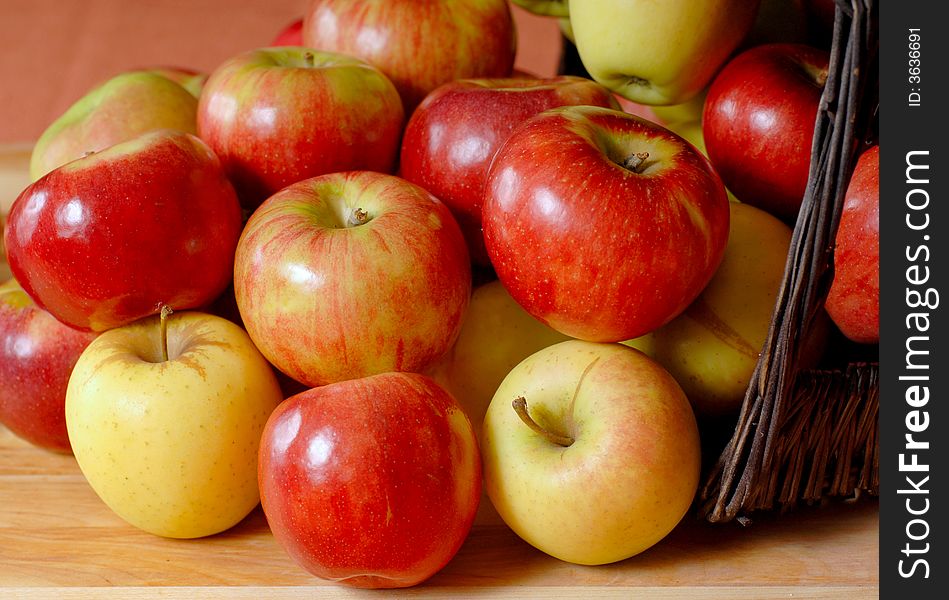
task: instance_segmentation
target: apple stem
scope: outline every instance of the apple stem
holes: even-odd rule
[[[169,359],[167,339],[167,324],[169,316],[173,313],[173,309],[170,306],[162,304],[160,312],[160,343],[163,362],[167,362]]]
[[[311,52],[308,51],[304,53],[304,62],[307,67],[313,67],[315,63],[315,55]]]
[[[541,435],[551,442],[560,446],[567,447],[573,444],[575,440],[571,437],[557,434],[543,428],[533,420],[528,411],[527,406],[527,400],[523,397],[519,397],[512,401],[513,408],[522,421],[533,431]]]
[[[369,216],[368,212],[361,208],[357,208],[351,212],[347,219],[347,226],[352,227],[362,225],[369,221]]]
[[[649,156],[649,152],[637,152],[627,157],[624,161],[622,165],[624,168],[638,174],[641,172],[643,165]]]

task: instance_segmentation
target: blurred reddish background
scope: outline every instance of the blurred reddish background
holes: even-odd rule
[[[3,45],[0,62],[0,144],[35,141],[47,125],[94,85],[122,71],[141,67],[180,66],[208,72],[231,56],[248,49],[268,45],[280,30],[302,14],[308,0],[0,0],[0,39]],[[512,6],[518,28],[519,42],[516,67],[541,76],[554,75],[559,58],[561,37],[555,20],[534,16]]]

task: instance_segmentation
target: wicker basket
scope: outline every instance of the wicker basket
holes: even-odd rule
[[[733,435],[710,470],[700,496],[700,514],[714,523],[737,519],[744,523],[753,511],[792,507],[801,502],[812,503],[827,498],[879,494],[878,410],[879,406],[878,364],[857,361],[818,371],[798,369],[799,350],[819,315],[833,276],[833,244],[846,188],[861,146],[872,140],[878,105],[877,68],[878,37],[876,0],[837,0],[835,28],[828,76],[816,124],[808,186],[794,232],[785,273],[768,336],[749,387]]]

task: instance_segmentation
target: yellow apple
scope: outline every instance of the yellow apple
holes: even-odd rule
[[[577,49],[584,65],[594,79],[634,102],[652,105],[666,105],[686,102],[707,86],[713,76],[750,30],[757,12],[759,0],[627,0],[574,0],[570,5],[569,15]]]
[[[429,373],[457,399],[473,424],[476,434],[479,435],[484,415],[498,387],[505,377],[518,363],[540,349],[570,339],[531,316],[511,296],[498,280],[480,286],[474,290],[458,339],[452,348]]]
[[[654,106],[652,109],[661,124],[675,131],[674,126],[687,123],[694,123],[700,128],[705,99],[707,95],[708,88],[706,87],[690,99],[682,103],[662,106]]]
[[[271,368],[242,329],[221,317],[187,311],[168,318],[166,347],[163,343],[159,317],[148,318],[101,334],[81,355],[70,378],[66,395],[66,422],[70,441],[81,471],[100,498],[124,520],[148,532],[165,537],[184,538],[202,537],[228,529],[246,516],[258,504],[257,455],[264,424],[283,396]]]
[[[730,206],[730,224],[729,237],[723,260],[709,284],[684,313],[652,333],[652,356],[675,377],[691,401],[697,414],[710,416],[727,414],[739,408],[767,334],[786,263],[792,232],[787,225],[764,211],[750,205],[733,202]]]
[[[623,560],[652,546],[668,534],[688,511],[698,484],[700,469],[700,441],[694,413],[680,387],[662,367],[637,350],[622,345],[569,340],[544,349],[523,360],[503,381],[487,410],[482,433],[482,454],[486,492],[505,523],[524,540],[558,559],[580,564],[602,564]]]

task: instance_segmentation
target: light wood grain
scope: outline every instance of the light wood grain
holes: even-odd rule
[[[786,516],[768,515],[757,518],[752,527],[707,524],[689,517],[663,541],[643,554],[613,565],[587,567],[563,563],[528,546],[501,523],[489,505],[483,508],[467,541],[453,561],[424,585],[386,597],[467,598],[491,597],[510,598],[724,598],[737,599],[874,597],[878,595],[878,504],[873,500],[800,510]],[[33,448],[0,426],[0,598],[34,599],[63,598],[271,599],[380,597],[320,581],[296,566],[276,543],[259,508],[231,530],[208,538],[188,541],[157,538],[127,525],[106,507],[87,484],[73,458]],[[18,164],[21,171],[28,160],[26,147],[0,148],[0,166]],[[12,193],[9,182],[16,178],[0,178],[0,199]]]
[[[750,527],[712,525],[688,518],[668,537],[646,553],[614,565],[587,567],[560,562],[531,548],[503,526],[477,524],[457,557],[441,572],[408,595],[434,597],[574,597],[580,587],[584,596],[599,598],[625,597],[632,590],[646,597],[783,598],[791,592],[817,598],[873,596],[877,591],[878,504],[867,502],[801,510],[789,516],[764,515]],[[0,587],[20,588],[13,597],[40,598],[52,587],[74,590],[69,596],[57,591],[57,598],[89,597],[82,588],[93,589],[96,597],[163,598],[298,598],[318,589],[321,597],[353,597],[354,592],[316,579],[297,567],[276,543],[259,508],[231,531],[200,540],[173,540],[154,537],[125,524],[102,504],[82,477],[73,458],[35,449],[0,427]]]

